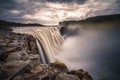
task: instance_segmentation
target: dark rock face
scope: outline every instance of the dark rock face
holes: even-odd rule
[[[89,74],[86,72],[82,70],[82,72],[81,72],[78,70],[75,71],[75,73],[70,73],[72,72],[68,70],[67,67],[65,67],[61,69],[60,67],[66,66],[65,65],[65,64],[56,62],[49,65],[47,65],[39,64],[38,62],[34,61],[28,61],[24,62],[22,61],[17,64],[15,61],[12,65],[11,63],[4,64],[4,67],[2,67],[2,71],[0,75],[2,75],[1,79],[4,80],[93,80]],[[67,71],[63,72],[63,69],[66,70],[68,71],[66,72]],[[79,71],[79,74],[76,75],[76,73],[78,73]],[[88,74],[85,74],[83,73],[87,73]],[[56,64],[57,66],[57,67],[55,66]],[[52,68],[51,66],[52,64]],[[9,70],[10,69],[12,70]],[[3,72],[5,73],[2,73]]]
[[[0,31],[0,79],[3,80],[9,80],[20,71],[22,70],[23,73],[25,71],[21,69],[23,69],[32,62],[31,61],[40,63],[40,59],[36,44],[35,39],[33,36],[25,34],[22,34],[14,33],[10,31]]]
[[[3,80],[10,80],[16,73],[17,75],[18,70],[19,71],[27,65],[28,65],[30,61],[13,61],[5,63],[1,66],[0,73],[0,79]]]
[[[38,59],[39,57],[39,56],[36,44],[35,39],[33,36],[25,34],[21,34],[9,32],[3,32],[1,33],[0,34],[0,61],[11,62],[9,61],[13,61],[24,60],[22,61],[26,60],[30,59],[30,60],[34,59]]]

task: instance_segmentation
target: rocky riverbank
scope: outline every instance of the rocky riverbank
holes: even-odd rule
[[[26,34],[12,33],[14,32],[8,31],[0,31],[0,79],[3,80],[93,80],[91,76],[86,72],[81,69],[79,70],[69,71],[66,66],[65,64],[58,62],[53,63],[49,64],[41,64],[40,61],[41,61],[36,44],[35,38],[33,36]]]

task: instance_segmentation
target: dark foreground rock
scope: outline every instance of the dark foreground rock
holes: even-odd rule
[[[7,32],[3,31],[5,32],[0,32],[0,62],[7,62],[16,61],[23,60],[23,61],[36,59],[41,60],[38,58],[40,58],[36,44],[35,40],[36,41],[34,37],[30,35],[26,34],[12,33],[14,32],[6,31]]]
[[[33,61],[19,61],[21,62],[15,61],[17,62],[13,62],[5,64],[1,66],[1,71],[3,72],[0,72],[1,80],[93,80],[91,76],[86,72],[82,70],[83,71],[77,70],[73,72],[74,71],[69,71],[65,65],[66,64],[55,62],[56,63],[52,63],[48,65],[43,64],[39,64],[39,62]]]

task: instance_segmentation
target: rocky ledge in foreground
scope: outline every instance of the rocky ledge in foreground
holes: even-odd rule
[[[77,70],[69,71],[66,66],[65,64],[58,62],[53,63],[49,64],[41,64],[40,61],[40,56],[38,52],[34,37],[30,35],[24,34],[15,33],[11,32],[7,31],[9,32],[0,32],[0,80],[93,80],[91,76],[88,74],[89,73],[82,70],[83,69]]]
[[[12,61],[17,61],[21,60],[23,61],[35,59],[37,58],[38,59],[40,58],[36,44],[35,39],[33,36],[27,34],[23,34],[15,33],[8,31],[2,31],[4,32],[0,32],[0,64],[2,63],[6,63]]]
[[[1,66],[0,77],[1,77],[0,79],[3,80],[93,80],[91,76],[88,74],[89,73],[82,70],[83,69],[77,70],[69,71],[66,66],[65,64],[57,62],[49,64],[50,65],[41,64],[37,61],[13,61],[15,62],[7,63]]]

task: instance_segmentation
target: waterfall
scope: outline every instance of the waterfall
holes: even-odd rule
[[[42,28],[38,29],[40,28],[34,29],[33,30],[33,34],[32,35],[36,38],[36,42],[38,47],[41,59],[41,63],[46,64],[47,63],[48,64],[56,61],[54,55],[57,54],[61,47],[63,40],[63,39],[58,29],[54,27],[49,27],[51,28],[47,27],[44,27],[46,28]]]
[[[54,54],[55,56],[60,50],[64,39],[63,38],[60,33],[58,28],[56,27],[23,27],[25,28],[21,27],[17,27],[19,28],[14,28],[14,31],[12,32],[23,33],[32,35],[36,38],[36,42],[40,56],[41,62],[43,64],[48,64],[56,61]]]
[[[38,48],[39,54],[40,52],[41,63],[46,64],[47,64],[47,61],[44,54],[40,45],[40,44],[36,38],[36,43]]]

